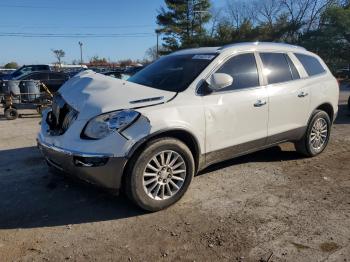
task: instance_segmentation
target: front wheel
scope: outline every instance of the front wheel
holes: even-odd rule
[[[150,211],[157,211],[166,208],[179,200],[184,195],[188,188],[194,175],[195,169],[194,160],[191,152],[187,146],[182,142],[173,138],[161,138],[148,143],[143,151],[132,159],[126,176],[125,186],[128,197],[143,209]]]
[[[329,115],[325,112],[321,110],[316,110],[312,116],[304,136],[301,140],[295,143],[296,151],[306,156],[311,157],[315,156],[321,153],[326,147],[328,143],[330,135],[331,125],[331,121]]]

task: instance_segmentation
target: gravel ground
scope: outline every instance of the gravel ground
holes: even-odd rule
[[[197,176],[185,197],[177,204],[166,210],[156,213],[146,213],[133,206],[124,196],[114,197],[101,190],[86,184],[50,174],[35,145],[35,137],[40,119],[34,115],[26,115],[15,121],[7,121],[0,117],[0,261],[59,261],[63,260],[82,261],[226,261],[350,261],[350,115],[344,103],[350,94],[350,88],[344,87],[340,99],[340,114],[333,128],[330,144],[324,153],[312,159],[302,158],[294,152],[294,145],[286,144],[212,166]]]

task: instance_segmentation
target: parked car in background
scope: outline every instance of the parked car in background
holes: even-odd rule
[[[37,72],[32,72],[15,78],[15,80],[38,80],[46,85],[50,91],[50,92],[54,93],[58,91],[58,90],[69,78],[69,76],[65,73],[61,72],[43,71],[35,71]]]
[[[63,64],[59,67],[50,65],[51,69],[51,71],[59,72],[63,72],[67,74],[70,77],[72,77],[77,74],[88,69],[86,65],[69,65]]]
[[[212,164],[289,141],[295,143],[297,151],[309,157],[317,156],[326,148],[330,135],[332,124],[338,111],[339,86],[336,80],[320,57],[300,47],[274,43],[243,43],[221,47],[184,50],[163,57],[134,75],[127,81],[112,78],[89,71],[80,74],[68,81],[54,98],[52,108],[44,113],[40,132],[37,137],[38,145],[49,165],[117,192],[122,186],[130,198],[143,209],[154,211],[166,208],[179,200],[187,190],[194,175],[200,170]]]
[[[116,70],[113,70],[102,72],[103,75],[109,76],[115,78],[121,79],[122,77],[123,72],[124,74],[124,70],[120,69]]]
[[[16,71],[16,69],[12,69],[0,68],[0,79],[6,75],[10,75],[11,74],[15,71]]]
[[[125,80],[127,80],[136,73],[144,68],[144,66],[139,66],[135,67],[130,67],[125,69],[109,70],[111,71],[99,72],[102,74],[107,76],[111,76],[111,77],[120,79]]]
[[[50,64],[38,64],[36,65],[24,65],[10,74],[0,77],[0,80],[8,80],[17,79],[25,75],[33,72],[42,71],[63,72],[69,75],[74,75],[82,71],[87,70],[87,66],[83,65],[68,65],[64,64],[60,65]]]
[[[50,66],[45,64],[41,64],[43,65],[24,65],[12,73],[5,76],[0,79],[3,80],[8,80],[17,79],[23,76],[36,71],[51,71]]]
[[[136,66],[132,67],[129,67],[125,69],[124,74],[130,75],[131,76],[142,70],[145,66]]]
[[[82,68],[84,69],[77,70],[63,71],[61,72],[63,72],[70,78],[78,74],[83,71],[88,70],[86,69]]]

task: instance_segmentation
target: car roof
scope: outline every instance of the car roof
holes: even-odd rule
[[[175,52],[172,54],[178,55],[193,54],[224,53],[224,52],[243,51],[251,50],[258,51],[272,50],[276,51],[293,52],[297,51],[304,52],[308,51],[304,48],[299,46],[282,43],[266,42],[260,42],[248,42],[236,43],[223,46],[219,47],[206,47],[186,49]]]

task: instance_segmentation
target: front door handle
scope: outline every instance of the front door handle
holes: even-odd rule
[[[267,104],[267,102],[263,100],[258,100],[255,104],[254,102],[254,107],[259,107],[263,106]]]
[[[307,93],[303,91],[299,93],[298,96],[300,98],[302,98],[308,96],[308,93]]]

